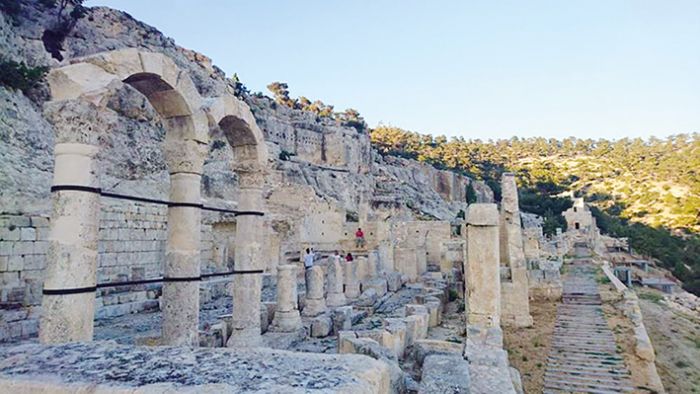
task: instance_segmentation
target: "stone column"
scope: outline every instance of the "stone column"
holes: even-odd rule
[[[92,340],[94,315],[100,199],[99,189],[98,164],[95,158],[99,150],[96,129],[99,129],[97,109],[93,105],[79,101],[65,101],[46,105],[46,114],[54,126],[56,137],[53,183],[53,207],[50,224],[49,247],[45,277],[39,335],[40,342],[49,344]]]
[[[347,304],[347,300],[344,294],[343,285],[344,281],[343,266],[344,262],[336,261],[331,256],[328,263],[328,289],[326,299],[327,306],[334,307],[342,306]]]
[[[281,332],[294,332],[302,327],[301,317],[298,308],[296,272],[297,268],[295,265],[279,265],[277,271],[277,303],[275,313],[270,330]]]
[[[260,313],[262,282],[262,272],[265,268],[265,264],[262,258],[263,226],[263,216],[259,213],[263,211],[262,187],[264,182],[264,175],[262,169],[254,165],[245,168],[237,167],[236,171],[239,176],[240,189],[239,193],[238,210],[243,212],[236,216],[236,245],[234,263],[235,270],[241,272],[233,276],[233,299],[232,334],[227,343],[228,347],[243,347],[260,346],[262,342],[261,334]]]
[[[362,282],[364,280],[368,278],[368,260],[365,256],[360,256],[355,258],[356,272],[356,274],[358,281]]]
[[[497,208],[495,204],[476,203],[469,205],[466,216],[467,226],[467,256],[464,267],[468,308],[466,308],[468,325],[477,325],[485,327],[500,327],[500,311],[501,299],[500,295],[499,217]]]
[[[372,279],[376,277],[378,272],[379,264],[379,254],[377,250],[373,250],[368,253],[368,259],[367,274],[368,278]]]
[[[501,282],[502,290],[501,320],[505,324],[520,327],[527,327],[533,324],[529,311],[529,289],[526,260],[524,251],[522,229],[517,188],[514,173],[504,173],[501,180],[502,196],[500,218],[500,243],[501,263],[510,269],[510,280]]]
[[[200,193],[202,169],[207,145],[194,140],[170,141],[166,138],[166,158],[170,175],[170,205],[168,209],[168,228],[166,246],[166,258],[164,273],[162,313],[162,344],[173,346],[199,346],[199,297],[200,279],[201,197]]]
[[[324,275],[323,268],[317,265],[305,270],[306,290],[306,301],[305,306],[302,312],[303,316],[317,316],[327,311],[324,295]]]
[[[342,263],[344,266],[344,275],[345,279],[344,284],[344,291],[346,299],[353,300],[359,297],[361,293],[360,288],[360,283],[357,276],[357,261],[353,261],[349,262]]]

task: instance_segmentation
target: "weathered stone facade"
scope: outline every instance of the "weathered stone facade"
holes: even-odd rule
[[[448,342],[422,343],[459,302],[468,305],[465,316],[497,334],[500,316],[497,218],[479,219],[480,203],[467,209],[466,186],[472,184],[481,203],[493,201],[493,193],[482,183],[414,161],[379,155],[370,148],[369,135],[333,121],[277,105],[265,96],[234,97],[231,82],[203,56],[178,47],[155,30],[117,12],[96,8],[65,41],[64,62],[53,61],[48,80],[50,100],[41,110],[23,101],[20,93],[0,90],[22,106],[23,115],[10,120],[26,141],[30,126],[38,128],[46,143],[32,145],[0,140],[0,153],[8,152],[9,164],[2,167],[0,204],[1,342],[38,335],[42,344],[8,347],[13,363],[0,370],[0,386],[19,390],[95,387],[106,392],[126,389],[89,372],[113,373],[113,352],[169,367],[144,368],[140,375],[131,363],[123,363],[136,386],[148,390],[283,390],[291,386],[331,392],[403,392],[418,386],[399,360],[419,358],[426,387],[434,387],[446,361],[453,360],[460,387],[469,388],[474,360],[465,361],[460,350],[446,360],[429,356],[431,346],[449,348]],[[21,41],[26,52],[43,52],[38,29],[8,25],[1,15],[2,30],[13,48]],[[44,354],[51,360],[41,372],[51,380],[33,382],[36,370],[9,371],[24,362],[35,364],[31,355]],[[232,368],[224,374],[198,371],[182,359],[204,359]],[[321,369],[312,381],[283,378],[291,367]],[[472,212],[469,233],[453,234],[459,211]],[[315,264],[301,276],[301,249],[315,248]],[[336,249],[356,255],[352,262],[326,260]],[[101,359],[98,367],[89,371],[83,364],[86,352]],[[47,17],[42,8],[29,6],[26,14],[38,20]],[[270,373],[250,383],[247,366]],[[70,371],[54,369],[66,356],[78,362],[69,363]],[[309,355],[316,352],[360,353],[366,356]],[[260,346],[308,352],[304,354],[254,349]],[[468,291],[461,291],[456,301],[451,290],[465,281]],[[465,327],[447,327],[460,342]],[[355,243],[355,230],[364,229],[365,244]],[[114,339],[120,344],[92,342],[93,338]],[[178,370],[183,379],[176,381],[166,371]],[[19,176],[23,170],[38,175],[29,180]],[[186,350],[197,345],[221,349]],[[212,379],[200,388],[194,379]],[[10,56],[28,56],[13,49]]]
[[[519,327],[526,327],[531,326],[533,322],[529,312],[528,281],[526,260],[519,207],[518,194],[514,174],[510,173],[504,173],[501,181],[502,197],[500,212],[500,240],[501,282],[501,320],[506,325],[513,325]]]

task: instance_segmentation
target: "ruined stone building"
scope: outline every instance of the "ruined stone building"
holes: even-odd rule
[[[501,325],[530,326],[529,296],[554,283],[548,261],[560,261],[563,240],[545,239],[540,224],[522,226],[514,176],[504,175],[501,207],[495,204],[492,191],[481,182],[411,160],[382,156],[372,149],[367,133],[309,113],[276,105],[271,99],[255,95],[236,96],[231,81],[204,56],[179,47],[156,30],[112,9],[94,8],[64,43],[63,61],[58,62],[42,49],[39,24],[49,15],[40,7],[28,8],[28,22],[16,26],[0,15],[1,48],[13,57],[51,64],[43,97],[32,101],[20,92],[0,88],[3,103],[0,180],[0,343],[0,391],[82,390],[92,386],[113,393],[139,388],[149,392],[204,390],[212,392],[447,392],[518,392],[520,379],[503,348]],[[315,249],[314,267],[303,269],[304,249]],[[478,203],[467,205],[467,185],[476,190]],[[443,335],[435,328],[448,318],[455,321]],[[333,258],[336,251],[354,254],[352,262]],[[355,245],[355,233],[361,227],[365,235],[364,246]],[[595,225],[575,218],[583,229]]]

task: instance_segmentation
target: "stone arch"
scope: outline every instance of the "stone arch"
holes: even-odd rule
[[[70,64],[52,70],[47,77],[53,100],[47,104],[57,136],[54,182],[54,204],[40,334],[40,341],[49,343],[92,340],[97,256],[97,237],[99,210],[99,180],[94,161],[99,148],[93,134],[85,124],[100,118],[99,108],[105,106],[105,94],[122,83],[129,84],[143,94],[160,115],[166,130],[165,155],[170,177],[170,202],[168,210],[168,232],[163,290],[163,345],[198,345],[201,210],[200,183],[208,142],[208,119],[202,108],[202,100],[193,83],[185,71],[179,69],[169,57],[136,49],[125,49],[96,54],[71,60]]]
[[[232,333],[226,345],[230,347],[255,346],[261,343],[260,311],[261,303],[262,273],[266,267],[262,254],[264,201],[263,194],[264,169],[267,158],[267,151],[263,135],[247,105],[233,96],[225,96],[205,100],[204,109],[207,114],[210,128],[219,128],[232,148],[235,161],[232,169],[237,173],[239,181],[238,212],[236,219],[236,227],[234,259],[234,269],[237,273],[233,277],[233,298]]]

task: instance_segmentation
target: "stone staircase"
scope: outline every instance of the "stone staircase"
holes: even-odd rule
[[[622,357],[618,352],[614,336],[607,323],[602,310],[602,304],[595,278],[594,266],[584,260],[577,260],[570,268],[570,272],[565,276],[562,301],[558,308],[556,324],[544,377],[544,393],[621,393],[633,391],[630,375]]]

